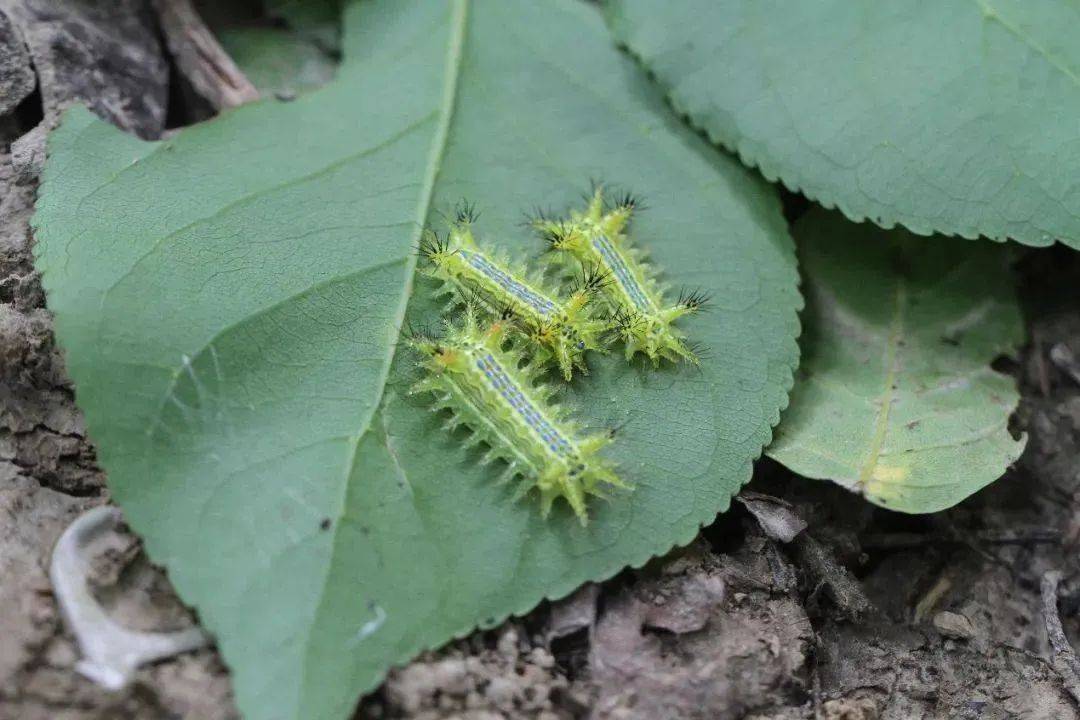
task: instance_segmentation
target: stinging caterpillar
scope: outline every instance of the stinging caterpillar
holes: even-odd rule
[[[597,267],[610,279],[601,289],[610,311],[610,327],[624,342],[627,361],[637,352],[645,353],[656,367],[662,357],[672,361],[684,360],[696,364],[700,361],[696,352],[686,344],[684,334],[672,325],[677,319],[700,310],[709,298],[701,292],[681,293],[675,303],[668,304],[643,251],[632,247],[624,232],[633,211],[640,203],[634,196],[626,193],[609,206],[605,205],[601,186],[596,186],[584,212],[572,211],[569,220],[553,220],[541,215],[534,223],[553,250],[562,251],[575,258],[582,267]]]
[[[604,320],[594,317],[590,302],[607,282],[606,276],[598,271],[584,270],[566,299],[544,288],[539,276],[527,277],[522,268],[511,267],[505,260],[480,248],[475,241],[471,227],[477,216],[472,205],[462,203],[458,208],[455,220],[443,239],[429,229],[420,247],[420,253],[428,262],[421,272],[444,281],[443,291],[457,296],[458,301],[471,303],[495,317],[514,320],[514,326],[541,349],[537,361],[554,360],[566,380],[571,380],[575,366],[587,375],[584,355],[587,350],[603,350],[601,340],[609,326]]]
[[[507,343],[507,321],[499,319],[483,329],[477,322],[472,305],[467,305],[461,325],[448,324],[445,338],[413,337],[408,342],[424,356],[423,365],[429,373],[409,393],[434,393],[436,400],[433,410],[449,409],[453,414],[444,426],[450,431],[463,424],[472,431],[468,446],[484,441],[490,448],[484,457],[484,463],[499,457],[508,463],[503,482],[520,475],[524,480],[517,495],[523,495],[534,486],[540,491],[542,516],[547,516],[556,497],[564,497],[583,525],[587,523],[586,500],[588,495],[603,496],[602,486],[626,487],[615,472],[612,464],[597,453],[611,441],[611,433],[580,435],[577,426],[562,408],[550,402],[552,388],[535,385],[540,372],[535,362],[522,367],[523,356],[519,350],[503,350]]]

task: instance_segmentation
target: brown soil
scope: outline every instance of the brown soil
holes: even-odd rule
[[[935,718],[1079,718],[1076,678],[1049,643],[1040,582],[1049,570],[1065,573],[1057,604],[1067,635],[1076,635],[1080,591],[1076,546],[1080,538],[1080,372],[1068,356],[1080,357],[1080,256],[1068,250],[1027,251],[1019,265],[1032,342],[1019,361],[1002,361],[1021,383],[1025,398],[1014,425],[1031,438],[1020,464],[1001,480],[951,511],[924,517],[901,516],[875,508],[829,484],[798,479],[769,461],[760,462],[752,489],[790,502],[736,505],[687,548],[488,632],[476,634],[391,673],[385,685],[359,705],[358,718],[532,718],[848,720]],[[236,717],[227,670],[212,649],[190,654],[142,670],[131,689],[108,694],[72,671],[77,650],[60,622],[47,577],[48,554],[59,533],[80,512],[109,498],[55,345],[40,283],[31,265],[30,217],[45,134],[62,106],[77,99],[125,129],[152,137],[186,114],[175,107],[185,97],[159,43],[153,15],[143,1],[54,3],[50,0],[13,0],[0,8],[0,350],[0,630],[0,720],[221,719]],[[115,615],[135,628],[171,627],[187,616],[164,576],[141,556],[136,539],[130,538],[96,564],[93,580]],[[789,542],[757,518],[770,506],[809,525]],[[797,198],[786,198],[792,215],[805,204]],[[115,62],[122,47],[130,61]]]

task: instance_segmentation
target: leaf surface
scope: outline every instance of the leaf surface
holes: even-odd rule
[[[1001,476],[1022,450],[1026,441],[1011,438],[1007,421],[1020,400],[1013,379],[990,368],[993,358],[1015,351],[1023,339],[1023,325],[1005,248],[991,245],[972,245],[942,238],[920,238],[902,230],[885,231],[868,224],[854,225],[836,213],[817,209],[795,224],[807,295],[802,361],[789,407],[767,453],[801,476],[832,480],[883,507],[913,513],[930,512],[950,507]]]
[[[344,13],[344,61],[332,83],[288,103],[265,101],[228,112],[155,144],[136,140],[76,109],[53,135],[36,219],[37,255],[62,346],[115,500],[220,644],[246,718],[345,719],[360,693],[377,685],[387,667],[480,625],[485,627],[690,540],[747,480],[790,388],[800,305],[793,248],[773,189],[682,127],[632,62],[610,47],[596,10],[578,2],[413,2],[351,2]],[[499,469],[482,466],[408,388],[417,378],[416,359],[397,343],[402,323],[437,324],[440,314],[428,279],[415,276],[414,246],[425,223],[435,224],[464,196],[480,205],[480,241],[536,255],[543,244],[521,225],[523,212],[541,204],[560,211],[578,203],[592,176],[628,187],[648,198],[632,232],[676,285],[700,286],[716,296],[712,312],[688,319],[683,328],[713,353],[701,368],[628,366],[617,354],[594,360],[592,374],[568,388],[563,398],[591,428],[623,424],[610,453],[635,490],[595,504],[586,529],[562,505],[544,522],[532,495],[515,504],[511,488],[494,484]]]
[[[887,228],[899,223],[919,234],[942,233],[1016,240],[1041,247],[1057,239],[1080,249],[1080,184],[1075,181],[1080,161],[1080,43],[1076,43],[1080,6],[1063,0],[911,0],[884,2],[750,0],[659,3],[648,0],[613,0],[611,11],[613,31],[665,85],[675,106],[710,135],[763,173],[856,220],[869,219]]]

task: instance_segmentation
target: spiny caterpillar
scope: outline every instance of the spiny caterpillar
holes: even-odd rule
[[[428,375],[413,387],[411,393],[432,393],[437,397],[433,410],[449,409],[453,414],[445,426],[449,431],[464,423],[472,432],[468,445],[484,441],[489,447],[483,463],[499,457],[509,464],[502,481],[518,476],[525,478],[518,495],[523,495],[534,485],[540,492],[542,516],[547,516],[556,497],[564,497],[583,525],[587,523],[586,500],[588,495],[603,496],[601,485],[625,487],[610,463],[597,452],[611,441],[611,433],[580,436],[576,425],[562,409],[549,401],[553,389],[535,385],[540,371],[533,362],[522,368],[522,352],[506,349],[508,326],[506,320],[497,320],[484,329],[478,325],[472,305],[467,305],[462,325],[448,324],[445,337],[438,339],[414,335],[408,342],[424,356]]]
[[[695,364],[699,362],[697,353],[684,342],[685,335],[672,325],[677,319],[700,310],[709,298],[701,292],[682,293],[674,304],[667,303],[642,250],[632,247],[624,231],[638,202],[630,193],[620,197],[610,206],[605,205],[601,186],[596,186],[584,212],[572,211],[570,220],[553,220],[541,215],[534,223],[552,249],[570,254],[583,267],[597,267],[611,279],[601,288],[609,309],[612,329],[624,340],[627,361],[637,352],[644,352],[656,367],[662,357],[674,362],[682,359]]]
[[[426,232],[419,252],[429,262],[421,271],[444,282],[443,291],[457,296],[459,302],[469,302],[487,311],[490,315],[514,320],[517,328],[541,349],[538,361],[554,359],[566,380],[571,380],[574,366],[587,374],[584,356],[586,350],[602,350],[601,338],[609,327],[605,321],[593,316],[589,302],[607,283],[604,273],[584,269],[566,300],[544,288],[538,276],[526,277],[522,268],[511,267],[505,260],[479,248],[471,230],[477,215],[472,205],[461,204],[449,231],[441,238],[433,231]]]

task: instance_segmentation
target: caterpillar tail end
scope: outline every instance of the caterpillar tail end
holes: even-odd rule
[[[589,521],[583,489],[573,481],[552,479],[547,481],[541,480],[538,484],[541,496],[541,514],[544,518],[548,517],[554,502],[559,497],[563,497],[572,509],[579,522],[583,527],[587,526]]]

